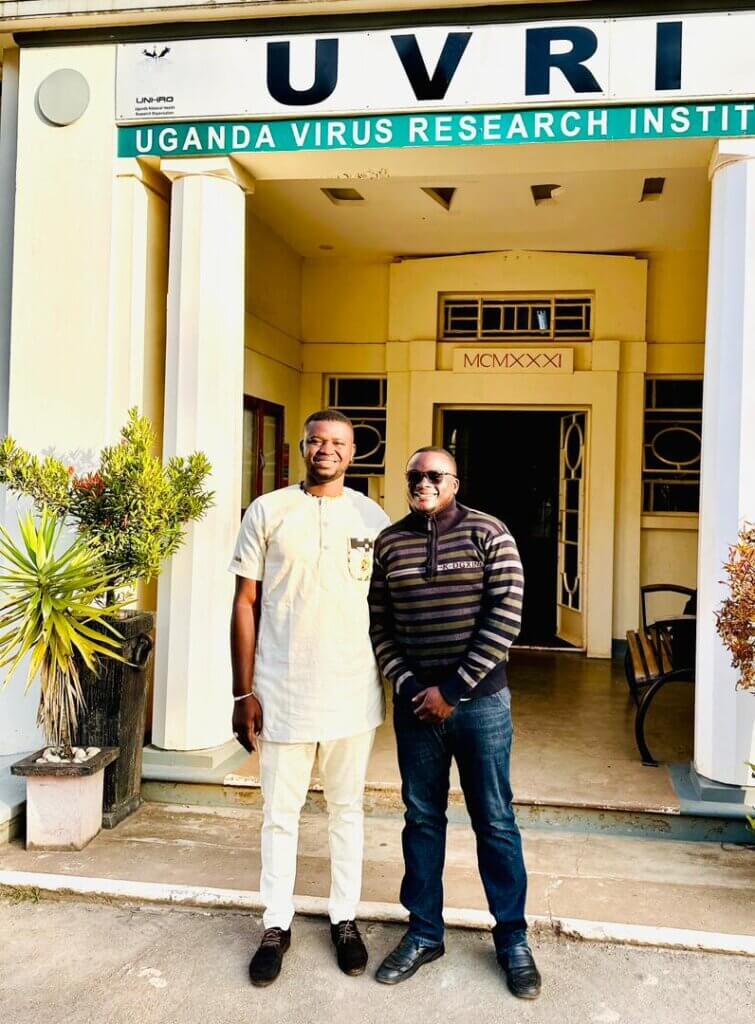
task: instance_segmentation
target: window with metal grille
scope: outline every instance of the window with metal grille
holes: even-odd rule
[[[522,339],[553,340],[558,339],[589,340],[592,335],[592,298],[588,296],[555,296],[520,297],[500,294],[473,296],[441,296],[440,340],[510,340]]]
[[[646,385],[643,456],[643,511],[647,513],[698,513],[699,504],[702,415],[702,379],[647,378]]]
[[[386,378],[348,377],[334,377],[329,379],[329,406],[337,409],[349,417],[353,423],[357,451],[355,460],[345,476],[351,485],[364,491],[367,477],[384,475],[385,469],[386,408],[387,384]]]

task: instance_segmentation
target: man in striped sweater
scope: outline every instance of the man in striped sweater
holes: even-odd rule
[[[459,484],[455,460],[447,450],[430,447],[415,451],[406,470],[410,515],[384,530],[376,540],[370,596],[371,636],[379,666],[394,688],[394,722],[406,815],[402,839],[405,865],[400,899],[409,912],[409,930],[377,970],[378,982],[397,984],[443,953],[443,871],[446,837],[446,816],[451,758],[455,758],[477,842],[478,865],[495,925],[493,932],[496,953],[512,994],[533,1000],[540,992],[540,976],[528,945],[524,913],[527,882],[520,837],[513,813],[509,773],[512,727],[506,669],[509,648],[520,629],[524,575],[515,542],[502,521],[456,503]]]

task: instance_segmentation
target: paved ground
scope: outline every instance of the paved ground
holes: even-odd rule
[[[755,937],[755,849],[712,842],[696,843],[528,828],[523,834],[528,876],[527,913],[532,917],[584,920],[654,928],[659,925],[669,928],[706,932],[708,948],[715,947],[717,934]],[[103,830],[83,851],[54,853],[24,850],[20,842],[0,846],[0,876],[5,871],[44,873],[238,891],[255,888],[259,877],[260,810],[224,809],[220,814],[147,803],[114,830]],[[366,818],[362,897],[367,902],[397,904],[403,867],[399,819],[371,815]],[[474,837],[469,825],[450,824],[444,878],[446,907],[483,912],[488,908],[476,868]],[[327,898],[330,882],[330,860],[326,814],[306,813],[300,821],[297,896]]]
[[[276,1024],[340,1021],[351,1023],[492,1024],[507,1020],[585,1024],[686,1024],[690,1021],[751,1024],[755,987],[755,966],[751,958],[581,943],[547,936],[532,943],[545,978],[544,995],[535,1003],[520,1003],[508,995],[495,964],[487,934],[449,931],[446,956],[397,988],[378,987],[369,974],[354,980],[339,974],[333,959],[325,920],[299,918],[281,979],[271,988],[257,991],[248,984],[245,965],[261,929],[259,918],[238,913],[116,906],[70,902],[25,900],[0,899],[0,1008],[7,1024],[33,1024],[51,1020],[59,1024],[229,1024],[257,1021]],[[368,925],[372,970],[402,934],[398,926]]]

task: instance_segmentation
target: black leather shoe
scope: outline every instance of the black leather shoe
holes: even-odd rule
[[[342,972],[350,976],[355,976],[363,973],[368,961],[368,952],[354,920],[347,920],[331,925],[331,938],[336,949],[338,965]]]
[[[276,927],[265,930],[260,944],[249,965],[249,973],[252,984],[259,987],[267,986],[276,980],[280,973],[283,957],[290,946],[291,929],[285,930]]]
[[[535,963],[533,955],[527,943],[523,942],[515,945],[503,953],[499,953],[497,958],[504,972],[508,988],[513,995],[522,999],[534,999],[539,996],[541,989],[541,977]]]
[[[407,931],[397,946],[384,960],[376,972],[376,980],[381,983],[390,985],[398,983],[410,977],[423,965],[439,958],[445,954],[445,945],[431,946],[423,944]]]

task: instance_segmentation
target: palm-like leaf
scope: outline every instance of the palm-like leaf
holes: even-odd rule
[[[38,719],[50,744],[68,750],[84,703],[78,668],[79,659],[89,670],[96,671],[98,657],[103,656],[125,661],[119,650],[121,636],[109,620],[123,604],[105,605],[103,601],[113,585],[112,577],[104,570],[97,554],[80,536],[59,553],[63,523],[44,508],[37,522],[30,513],[19,519],[20,544],[16,542],[4,527],[0,526],[0,590],[6,600],[0,606],[0,668],[6,669],[5,686],[26,655],[30,655],[26,684],[27,690],[37,676],[41,673],[41,695]]]

